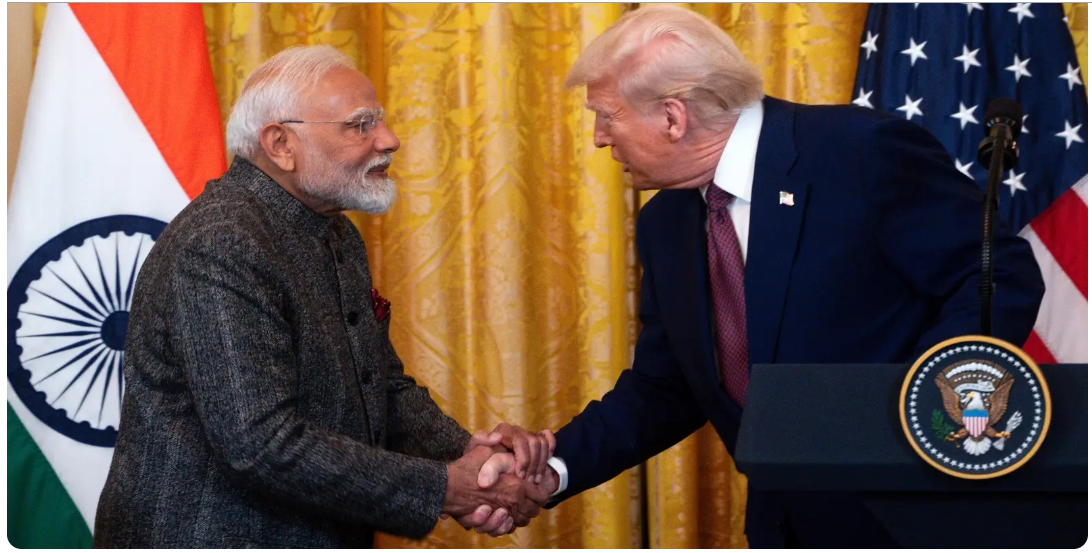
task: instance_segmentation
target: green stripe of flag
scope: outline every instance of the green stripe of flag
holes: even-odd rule
[[[7,508],[8,540],[12,546],[19,548],[90,548],[92,544],[92,534],[58,477],[9,404],[7,411],[7,431],[8,501]]]

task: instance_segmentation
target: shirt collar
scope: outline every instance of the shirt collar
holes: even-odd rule
[[[330,230],[334,218],[314,212],[293,196],[258,167],[237,155],[223,179],[230,182],[238,182],[262,202],[276,218],[286,223],[290,227],[298,227],[317,237],[324,237]]]
[[[764,115],[763,101],[758,101],[742,109],[739,117],[729,137],[715,171],[713,183],[742,201],[750,202],[753,183],[754,168],[757,155],[758,144]],[[708,185],[702,185],[700,191],[704,200]]]

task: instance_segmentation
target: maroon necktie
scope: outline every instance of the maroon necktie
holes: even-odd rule
[[[749,378],[744,283],[744,262],[738,238],[728,208],[733,199],[732,195],[715,185],[710,183],[706,196],[709,216],[708,247],[709,268],[712,293],[716,350],[723,384],[730,397],[743,407]]]

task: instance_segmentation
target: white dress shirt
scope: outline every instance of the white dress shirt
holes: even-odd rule
[[[728,192],[735,198],[729,209],[730,215],[735,228],[744,261],[747,257],[751,198],[758,145],[764,114],[763,102],[758,101],[741,110],[740,116],[721,155],[714,175],[713,184]],[[559,475],[559,487],[553,495],[559,494],[567,489],[568,480],[567,467],[562,459],[553,457],[547,462]],[[704,200],[709,185],[702,185],[699,190]],[[708,232],[708,220],[705,228]]]
[[[723,151],[715,172],[713,184],[730,194],[735,198],[728,210],[735,228],[744,262],[747,258],[751,196],[753,185],[754,171],[760,133],[764,115],[763,102],[758,101],[743,109]],[[699,189],[704,200],[709,185],[703,185]]]

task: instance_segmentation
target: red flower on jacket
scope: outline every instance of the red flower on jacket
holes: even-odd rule
[[[373,288],[371,292],[373,304],[376,320],[381,322],[389,318],[391,305],[389,301],[380,295],[377,289]]]

